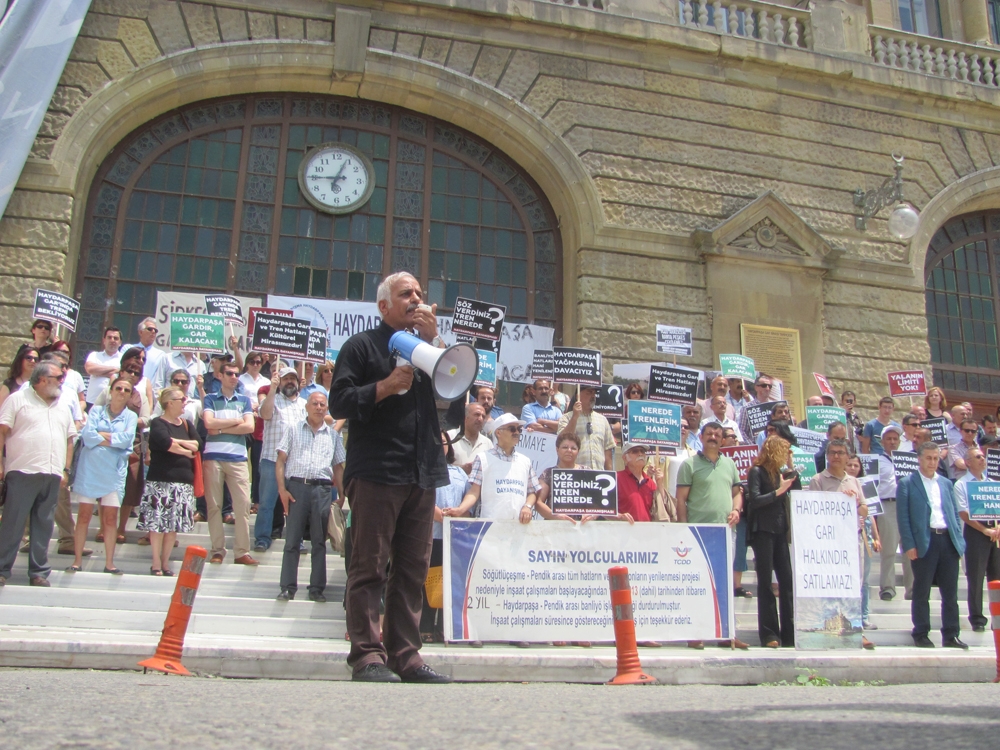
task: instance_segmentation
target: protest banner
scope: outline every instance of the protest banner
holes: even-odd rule
[[[558,463],[558,457],[556,449],[556,435],[554,434],[532,431],[524,431],[516,447],[516,452],[526,456],[531,460],[536,476],[541,476],[542,472]]]
[[[988,480],[995,481],[1000,481],[1000,449],[987,449],[986,453],[987,463],[986,474]]]
[[[267,297],[269,307],[290,310],[293,317],[308,321],[310,326],[323,329],[327,336],[327,346],[326,359],[335,362],[339,351],[348,338],[356,333],[376,328],[380,325],[382,319],[374,302],[366,302],[274,295]]]
[[[169,347],[176,351],[196,353],[226,353],[225,318],[220,315],[197,314],[174,312],[169,315]]]
[[[530,384],[534,379],[531,367],[535,350],[551,352],[555,333],[553,328],[523,323],[504,322],[502,329],[502,338],[497,342],[490,342],[490,346],[482,345],[483,339],[476,339],[473,347],[485,350],[493,350],[498,353],[497,370],[498,381],[520,382]],[[445,344],[449,346],[458,342],[458,335],[452,332],[452,317],[438,315],[438,332]]]
[[[274,315],[278,315],[286,317],[294,317],[293,311],[289,309],[266,307],[251,307],[248,312],[247,334],[248,338],[253,336],[255,319],[258,314],[263,313]]]
[[[658,353],[689,357],[693,356],[693,332],[691,328],[678,327],[656,324],[656,349]]]
[[[721,374],[727,378],[741,378],[745,380],[754,381],[756,374],[755,369],[754,360],[749,357],[739,354],[719,354]]]
[[[627,402],[628,439],[632,442],[653,446],[680,447],[682,410],[681,405],[632,399]]]
[[[811,455],[814,455],[824,448],[826,438],[824,433],[791,426],[790,430],[795,437],[800,450]]]
[[[604,384],[598,391],[593,410],[595,412],[601,414],[607,418],[623,419],[624,415],[624,400],[623,387],[616,384]]]
[[[169,335],[169,316],[171,312],[208,314],[204,294],[168,291],[157,291],[155,311],[153,315],[158,325],[158,330],[154,342],[155,347],[165,350],[170,350]],[[235,324],[230,327],[230,335],[236,337],[238,345],[246,353],[247,349],[248,337],[245,325]],[[262,298],[237,296],[245,319],[247,319],[251,308],[262,304]]]
[[[806,486],[811,478],[815,476],[817,472],[815,461],[815,453],[805,451],[800,448],[793,446],[791,449],[794,470],[798,473],[803,485]]]
[[[253,333],[251,337],[251,350],[274,354],[296,360],[304,360],[307,354],[311,327],[309,321],[266,313],[256,313]]]
[[[882,503],[878,496],[879,477],[877,475],[871,476],[866,475],[858,477],[858,480],[863,492],[864,503],[868,506],[869,512],[869,516],[875,516],[883,514],[884,510]]]
[[[830,397],[836,402],[837,399],[833,388],[826,376],[822,374],[814,372],[813,375],[819,389],[820,395]]]
[[[553,513],[580,514],[615,517],[618,513],[617,494],[617,481],[615,472],[581,469],[558,469],[554,468],[551,473],[551,488],[549,506]]]
[[[1000,520],[1000,482],[992,481],[983,482],[979,481],[970,481],[967,487],[967,495],[969,507],[969,515],[971,520],[982,521],[995,521]]]
[[[502,334],[502,327],[506,312],[506,306],[466,298],[458,297],[455,302],[453,310],[452,331],[456,334],[462,334],[476,338],[480,338],[492,341],[500,341]]]
[[[889,456],[892,462],[897,483],[901,481],[911,474],[915,473],[919,471],[919,462],[917,452],[895,451]]]
[[[649,383],[647,398],[653,401],[664,401],[682,404],[696,404],[700,372],[686,368],[679,368],[668,365],[654,364],[650,367]]]
[[[44,320],[67,329],[75,333],[80,311],[80,303],[72,297],[40,288],[36,290],[32,315],[32,319]]]
[[[242,309],[240,298],[231,295],[221,294],[207,294],[205,297],[205,305],[208,314],[215,315],[222,315],[227,323],[235,325],[244,325],[246,322]]]
[[[764,430],[774,407],[783,402],[777,401],[763,403],[744,406],[742,413],[746,414],[750,428],[751,434],[743,437],[748,440],[754,438]]]
[[[856,503],[854,499],[842,493],[826,492],[792,491],[790,505],[794,583],[795,642],[796,650],[839,648],[862,648],[861,588],[859,577],[860,568]]]
[[[924,372],[920,370],[910,370],[908,371],[896,371],[887,373],[887,377],[889,389],[889,395],[893,397],[908,396],[926,396],[926,389]]]
[[[837,422],[846,423],[846,412],[843,408],[828,406],[806,406],[806,416],[807,426],[809,430],[821,432],[825,434],[830,424]]]
[[[532,360],[530,368],[530,375],[532,380],[541,379],[552,379],[554,374],[554,353],[550,350],[535,350],[532,355]]]
[[[784,390],[784,382],[780,379],[772,376],[772,383],[770,391],[770,401],[785,401]]]
[[[477,350],[479,366],[478,372],[474,381],[474,386],[487,386],[496,390],[497,384],[497,355],[492,351]]]
[[[558,384],[585,385],[599,387],[602,383],[602,359],[600,351],[591,349],[567,347],[555,347],[553,351],[554,355],[554,382]]]
[[[325,329],[310,327],[309,332],[308,348],[304,361],[322,365],[326,360],[327,348],[327,338]]]
[[[858,457],[862,465],[862,469],[865,476],[873,475],[877,477],[879,474],[879,459],[878,454],[858,454]]]
[[[949,443],[947,433],[947,420],[942,416],[937,418],[929,418],[919,422],[920,427],[929,429],[931,436],[931,440],[939,446],[947,446]]]
[[[633,590],[633,614],[638,641],[730,640],[734,635],[731,531],[724,525],[593,523],[584,524],[502,521],[445,518],[444,533],[444,624],[446,641],[613,641],[615,637],[607,576],[610,565],[627,565]]]
[[[742,445],[719,448],[721,454],[729,456],[735,463],[740,473],[740,478],[741,482],[746,482],[748,473],[757,457],[759,450],[756,445]]]

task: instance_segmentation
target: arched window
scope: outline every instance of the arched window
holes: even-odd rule
[[[91,192],[76,284],[82,307],[76,350],[82,355],[99,348],[102,326],[116,324],[128,340],[141,318],[153,313],[157,289],[200,293],[218,291],[262,297],[266,293],[374,301],[377,284],[387,273],[406,269],[420,279],[429,297],[447,315],[458,295],[505,304],[511,320],[559,328],[560,238],[554,213],[538,187],[509,157],[476,137],[449,124],[399,108],[347,98],[294,95],[258,95],[197,103],[159,118],[131,134],[100,166]],[[300,162],[309,148],[329,140],[350,143],[367,155],[374,165],[376,187],[367,205],[339,217],[315,209],[301,197],[297,180]]]
[[[975,213],[952,219],[936,232],[930,244],[925,264],[925,287],[928,333],[935,384],[946,390],[974,394],[1000,393],[1000,350],[998,346],[997,324],[1000,301],[997,282],[1000,265],[1000,213]]]

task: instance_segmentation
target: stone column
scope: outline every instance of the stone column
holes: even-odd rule
[[[990,27],[986,4],[986,0],[965,0],[961,3],[965,42],[975,44],[991,44],[991,38]]]
[[[865,7],[848,3],[841,0],[814,0],[811,12],[811,23],[813,43],[813,50],[816,52],[870,61],[870,40],[868,30],[868,13]]]

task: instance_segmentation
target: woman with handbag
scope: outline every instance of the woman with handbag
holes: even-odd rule
[[[90,411],[74,456],[76,467],[71,480],[71,499],[78,503],[78,513],[74,534],[74,561],[66,572],[79,572],[89,524],[96,504],[101,505],[100,518],[105,540],[105,563],[104,572],[119,575],[123,572],[114,566],[117,516],[124,490],[128,457],[131,452],[139,417],[126,407],[132,396],[133,387],[128,379],[119,376],[111,384],[109,402],[105,405],[95,405]]]
[[[139,513],[138,529],[149,533],[152,556],[151,574],[155,576],[174,575],[168,563],[177,533],[186,533],[192,529],[195,501],[194,486],[200,463],[200,453],[204,445],[193,424],[183,417],[184,406],[187,400],[186,391],[172,385],[161,392],[159,401],[164,413],[151,421],[149,439],[150,463]]]
[[[747,479],[747,537],[754,554],[757,583],[758,632],[761,645],[771,648],[794,647],[793,582],[788,540],[789,526],[788,491],[802,489],[798,474],[791,467],[791,444],[775,434],[765,439]],[[777,603],[770,584],[772,571],[777,575],[779,590]]]

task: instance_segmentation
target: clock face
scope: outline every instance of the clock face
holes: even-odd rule
[[[356,210],[368,201],[376,185],[373,167],[369,159],[352,146],[340,143],[325,143],[310,150],[304,157],[299,169],[299,186],[309,203],[320,210],[334,214],[346,213]]]

